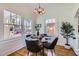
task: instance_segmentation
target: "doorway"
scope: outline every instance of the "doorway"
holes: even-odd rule
[[[52,35],[56,33],[56,23],[55,18],[51,19],[47,19],[45,23],[46,25],[45,30],[46,28],[46,32],[48,35]]]

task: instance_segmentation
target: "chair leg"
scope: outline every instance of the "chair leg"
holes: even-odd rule
[[[37,57],[37,53],[36,51],[36,55]]]
[[[53,56],[53,52],[51,48],[52,57]]]
[[[54,55],[55,53],[55,49],[53,49]]]
[[[29,56],[29,50],[27,53],[27,56]]]

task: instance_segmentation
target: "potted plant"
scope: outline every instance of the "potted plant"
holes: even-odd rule
[[[36,23],[35,28],[37,32],[37,36],[39,36],[39,31],[41,27],[41,24],[37,24]]]
[[[63,22],[62,25],[61,30],[61,34],[65,39],[66,37],[66,42],[65,47],[66,49],[70,49],[70,45],[68,41],[69,41],[70,38],[75,39],[74,34],[74,30],[75,30],[72,25],[68,22]]]

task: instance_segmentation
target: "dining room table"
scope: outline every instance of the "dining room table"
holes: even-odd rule
[[[43,37],[39,36],[34,36],[36,37],[31,37],[28,39],[33,40],[39,40],[40,43],[38,44],[43,47],[42,52],[43,57],[44,56],[48,55],[44,52],[44,44],[47,43],[52,43],[56,37],[57,36],[47,36]]]

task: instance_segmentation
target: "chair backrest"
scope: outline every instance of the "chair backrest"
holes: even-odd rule
[[[36,40],[32,41],[34,40],[25,40],[26,42],[27,49],[32,52],[38,52],[39,51],[39,47],[38,42],[40,41]]]
[[[30,37],[32,35],[28,34],[30,35],[26,35],[26,37]]]
[[[58,39],[58,37],[56,37],[54,41],[53,41],[49,47],[50,49],[54,49],[57,43]]]

